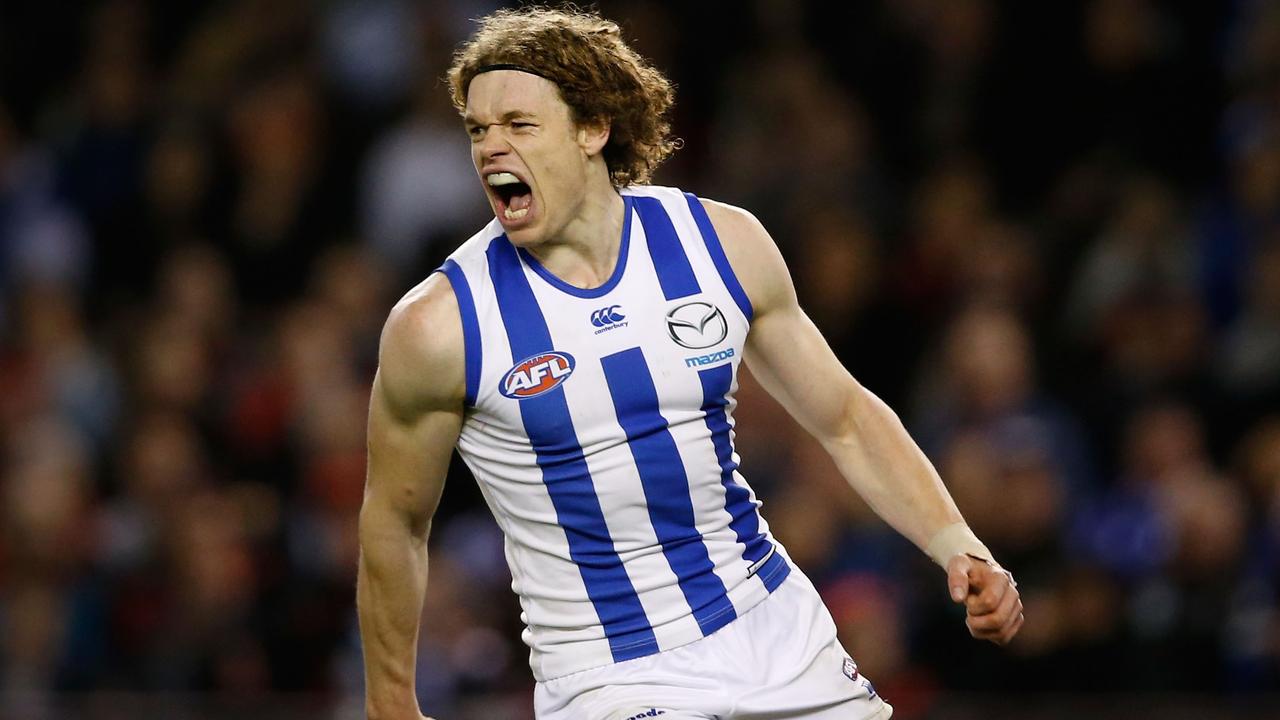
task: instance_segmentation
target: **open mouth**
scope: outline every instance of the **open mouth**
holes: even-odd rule
[[[499,172],[488,176],[486,180],[498,201],[499,206],[498,211],[503,218],[509,221],[519,221],[527,216],[532,205],[533,199],[531,187],[513,174],[508,172]]]

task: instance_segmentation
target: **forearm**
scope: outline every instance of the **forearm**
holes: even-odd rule
[[[832,433],[820,438],[844,477],[882,519],[923,550],[928,551],[930,543],[946,528],[963,523],[963,518],[932,464],[909,435],[895,412],[871,392],[856,384],[849,392],[842,409],[843,421],[837,424]]]
[[[408,524],[378,516],[380,511],[367,508],[361,514],[360,540],[361,548],[357,586],[357,604],[364,655],[366,682],[366,708],[370,720],[418,720],[421,716],[415,692],[416,651],[420,617],[427,584],[427,555],[426,532],[416,533]]]

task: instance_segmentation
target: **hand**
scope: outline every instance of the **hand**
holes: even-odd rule
[[[967,612],[966,624],[972,637],[989,640],[999,645],[1005,645],[1017,634],[1024,621],[1023,606],[1011,574],[993,563],[962,554],[956,554],[947,564],[948,587],[953,601],[964,604]]]

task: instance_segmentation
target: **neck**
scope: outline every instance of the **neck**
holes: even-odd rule
[[[621,233],[624,222],[624,201],[606,177],[603,182],[592,182],[578,207],[578,212],[556,238],[529,250],[546,269],[569,284],[584,288],[593,288],[602,285],[611,277],[616,266],[621,245]]]

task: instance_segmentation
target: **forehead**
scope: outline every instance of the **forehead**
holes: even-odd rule
[[[557,86],[547,79],[529,73],[513,70],[495,70],[474,76],[468,88],[466,111],[467,119],[492,120],[513,112],[524,112],[542,115],[568,115],[568,107],[561,98]]]

